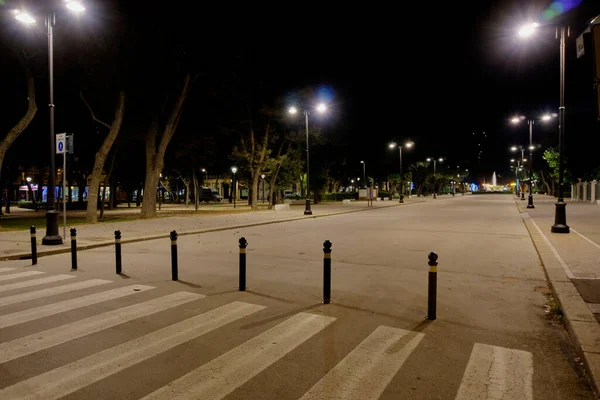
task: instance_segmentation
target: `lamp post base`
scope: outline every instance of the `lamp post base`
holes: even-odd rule
[[[555,204],[555,222],[551,229],[551,233],[569,233],[570,229],[566,222],[566,203],[560,201]]]
[[[536,207],[534,206],[533,201],[533,197],[531,193],[530,193],[528,197],[528,203],[527,207],[528,209],[532,209]]]
[[[310,203],[310,199],[308,197],[306,200],[306,207],[304,213],[304,215],[312,215],[311,207]]]
[[[49,210],[46,214],[46,236],[42,240],[42,245],[58,245],[63,244],[63,240],[58,231],[58,218],[59,212],[55,210]]]

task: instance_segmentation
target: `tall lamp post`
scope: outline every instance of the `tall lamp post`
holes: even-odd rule
[[[527,162],[527,159],[524,158],[524,151],[525,151],[524,147],[519,145],[520,146],[513,146],[511,147],[511,151],[515,152],[519,150],[521,151],[521,166],[524,166],[525,162]],[[520,187],[521,200],[525,200],[524,195],[524,187]]]
[[[527,119],[527,123],[529,128],[529,147],[528,145],[529,153],[529,190],[528,203],[527,208],[531,209],[535,207],[533,200],[533,190],[532,192],[533,184],[533,150],[535,150],[535,147],[533,143],[533,126],[535,123],[535,119]],[[550,121],[552,118],[557,116],[557,114],[545,114],[540,118],[542,122]],[[517,124],[526,119],[526,116],[519,116],[511,119],[512,124]]]
[[[310,172],[309,163],[309,129],[308,118],[310,111],[306,109],[304,111],[306,131],[306,173],[307,177],[306,182],[307,182],[306,203],[304,215],[312,215],[310,200],[310,189],[309,170]],[[323,113],[327,111],[327,106],[321,102],[316,108],[319,113]],[[297,113],[298,109],[295,107],[290,107],[288,112],[293,115]]]
[[[559,172],[558,193],[558,199],[555,205],[555,212],[554,223],[551,228],[551,232],[556,233],[569,233],[570,229],[566,220],[566,203],[564,202],[562,186],[564,177],[563,164],[564,143],[565,129],[565,82],[566,46],[567,27],[562,26],[555,31],[560,38],[560,99],[558,116],[559,120],[559,153],[558,168]],[[535,33],[540,24],[534,22],[526,25],[519,30],[519,36],[524,37],[528,37]],[[557,33],[560,29],[560,36]]]
[[[50,157],[49,174],[47,190],[46,234],[42,239],[42,245],[58,245],[63,243],[63,238],[59,235],[58,226],[58,217],[59,213],[56,209],[56,198],[55,194],[56,178],[55,154],[56,150],[55,123],[54,106],[53,61],[54,52],[53,33],[53,28],[56,22],[55,12],[51,12],[45,18],[45,25],[47,26],[48,46],[49,97],[50,146]],[[29,25],[33,24],[37,21],[28,13],[21,10],[15,10],[14,13],[16,19],[22,23]],[[72,0],[72,1],[67,0],[64,5],[72,12],[77,14],[86,10],[79,1]]]
[[[262,202],[264,205],[265,199],[265,179],[266,175],[264,174],[261,175],[262,181]]]
[[[426,161],[429,162],[433,161],[433,168],[434,172],[433,179],[433,199],[437,199],[436,186],[436,165],[437,161],[442,162],[443,162],[443,158],[441,157],[437,159],[427,158]]]
[[[390,143],[389,146],[390,149],[398,148],[399,152],[400,177],[400,186],[401,190],[399,192],[399,196],[400,198],[399,203],[404,203],[403,196],[404,198],[404,193],[405,189],[403,179],[403,170],[402,151],[403,147],[410,148],[414,147],[414,143],[409,141],[410,142],[406,142],[404,146],[397,145],[396,143]]]
[[[366,172],[366,163],[364,161],[360,161],[360,162],[363,166],[363,180],[365,187],[367,187]]]
[[[232,191],[233,196],[234,208],[236,208],[236,199],[237,195],[236,190],[236,177],[237,167],[234,166],[230,168],[233,174]]]

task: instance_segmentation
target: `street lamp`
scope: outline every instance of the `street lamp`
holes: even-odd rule
[[[238,169],[234,166],[231,167],[232,174],[233,172],[232,191],[234,203],[234,208],[236,208],[236,198],[237,194],[235,188],[236,190],[236,175],[235,175]]]
[[[262,202],[264,205],[265,197],[265,179],[265,174],[263,174],[261,175],[262,181]]]
[[[558,116],[559,120],[559,153],[558,168],[559,172],[558,181],[558,199],[555,205],[555,214],[554,223],[551,228],[551,232],[556,233],[569,233],[570,229],[566,221],[566,203],[564,202],[562,186],[564,177],[563,166],[563,158],[565,127],[565,85],[566,41],[567,29],[563,25],[560,29],[560,100]],[[539,25],[535,22],[526,25],[519,30],[519,36],[524,37],[528,37],[534,34]],[[558,27],[556,31],[558,37]]]
[[[529,188],[528,203],[527,208],[531,209],[535,208],[533,200],[532,188],[533,182],[533,150],[535,149],[532,138],[533,136],[533,131],[534,119],[528,119],[527,121],[529,128],[529,147],[528,145],[530,159],[529,164]],[[556,114],[551,115],[549,114],[544,114],[540,119],[545,122],[550,121]],[[516,124],[526,119],[525,116],[511,118],[511,122]]]
[[[53,28],[56,22],[55,12],[50,12],[45,19],[45,23],[47,27],[48,43],[48,60],[49,82],[49,111],[50,133],[50,166],[47,195],[46,234],[42,240],[42,245],[58,245],[64,242],[58,231],[58,216],[59,212],[56,209],[55,186],[56,182],[55,160],[56,136],[55,138],[54,110],[55,106],[54,101],[53,64],[54,49],[53,38]],[[31,25],[36,23],[35,18],[25,11],[19,10],[14,11],[15,18],[20,22],[27,25]],[[71,11],[78,14],[86,10],[79,1],[71,1],[67,0],[64,5]],[[97,196],[97,194],[89,193],[90,196]],[[88,201],[95,201],[95,197],[94,200],[88,199]]]
[[[305,208],[304,215],[312,215],[311,207],[310,202],[310,189],[309,170],[310,172],[309,163],[309,130],[308,117],[310,113],[309,109],[305,109],[304,111],[306,131],[306,173],[307,177],[306,180],[307,184],[306,199],[306,204]],[[327,106],[323,103],[317,104],[316,110],[320,113],[325,113],[327,110]],[[298,114],[298,109],[293,106],[288,109],[288,112],[293,115]]]
[[[527,161],[524,157],[524,151],[525,151],[524,147],[519,145],[520,146],[513,146],[511,147],[511,151],[515,152],[519,150],[521,151],[521,165],[523,166],[526,161]],[[524,187],[522,190],[520,187],[521,199],[521,200],[525,200],[524,195]],[[531,192],[531,188],[530,186],[530,190]]]
[[[437,158],[439,159],[427,158],[426,161],[429,162],[433,161],[433,168],[434,172],[433,179],[433,191],[434,191],[433,195],[433,199],[437,199],[436,186],[436,165],[437,161],[442,162],[443,162],[443,158],[441,157]]]
[[[360,162],[363,166],[363,181],[366,188],[367,183],[366,178],[366,163],[364,161],[360,161]]]
[[[397,147],[399,151],[399,155],[400,175],[400,186],[401,190],[399,192],[399,196],[400,198],[399,203],[404,203],[403,196],[404,198],[404,193],[405,189],[403,179],[403,172],[402,151],[403,147],[410,148],[414,147],[414,143],[409,141],[404,144],[404,146],[397,145],[397,144],[393,142],[389,144],[389,149],[393,149]]]

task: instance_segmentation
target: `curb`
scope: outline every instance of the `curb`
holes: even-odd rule
[[[273,220],[237,225],[178,232],[178,236],[183,236],[216,232],[267,225],[310,219],[322,218],[332,216],[366,211],[383,209],[400,206],[422,203],[427,201],[416,201],[408,203],[397,203],[390,205],[382,206],[375,208],[370,207],[359,209],[317,215],[296,217],[278,220]],[[140,236],[121,240],[122,244],[161,239],[169,237],[169,232],[162,234],[158,234],[146,236]],[[77,250],[85,250],[111,246],[114,245],[114,240],[109,240],[96,243],[77,246]],[[0,256],[0,261],[19,260],[31,259],[31,252],[22,252],[4,256]],[[70,247],[45,250],[38,250],[37,257],[39,258],[45,256],[67,253],[71,251]]]
[[[571,281],[540,230],[531,218],[524,218],[523,222],[529,233],[542,265],[547,280],[554,296],[562,309],[567,328],[577,351],[583,361],[593,387],[596,393],[600,393],[600,325],[591,311]]]

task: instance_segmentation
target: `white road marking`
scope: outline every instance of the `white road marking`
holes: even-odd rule
[[[0,316],[0,328],[4,328],[26,322],[68,311],[78,308],[135,294],[152,289],[155,287],[139,285],[132,285],[111,290],[64,301],[50,304],[27,310],[4,315]]]
[[[205,297],[204,295],[187,292],[178,292],[173,294],[111,311],[41,332],[0,344],[0,364],[27,355],[106,329],[140,318]]]
[[[184,343],[248,315],[260,311],[266,307],[247,303],[234,302],[229,304],[196,316],[100,352],[8,387],[0,391],[0,398],[4,400],[30,400],[37,399],[50,400],[60,398],[91,384]]]
[[[76,278],[74,275],[62,275],[58,275],[41,278],[24,281],[11,284],[0,285],[0,292],[8,291],[18,289],[34,286],[55,282],[63,280]]]
[[[536,228],[538,232],[542,237],[561,266],[562,266],[565,272],[570,279],[575,279],[575,277],[567,265],[561,257],[557,251],[552,245],[549,240],[532,218],[530,218],[530,220],[534,225]]]
[[[2,268],[0,268],[0,272],[3,272],[12,271],[16,268],[4,267]]]
[[[92,287],[105,284],[112,283],[112,281],[97,279],[92,279],[90,280],[84,281],[71,284],[38,290],[36,291],[18,294],[11,296],[0,298],[0,307],[8,305],[31,300],[69,292]]]
[[[533,400],[532,380],[533,376],[533,355],[529,352],[476,343],[473,349],[465,372],[455,400]]]
[[[336,318],[302,312],[237,347],[143,398],[142,400],[190,400],[203,399],[218,400],[223,398],[249,380],[336,320]]]
[[[361,400],[375,400],[379,398],[392,379],[423,338],[425,334],[384,326],[380,326],[341,361],[326,375],[302,396],[300,400],[318,399]]]
[[[599,249],[600,249],[600,245],[593,241],[577,231],[575,229],[571,228],[570,230],[575,233],[581,237],[589,243],[595,247]]]
[[[20,278],[32,276],[42,274],[44,274],[44,272],[38,271],[25,271],[27,272],[23,272],[5,275],[0,275],[0,281],[12,280]]]

